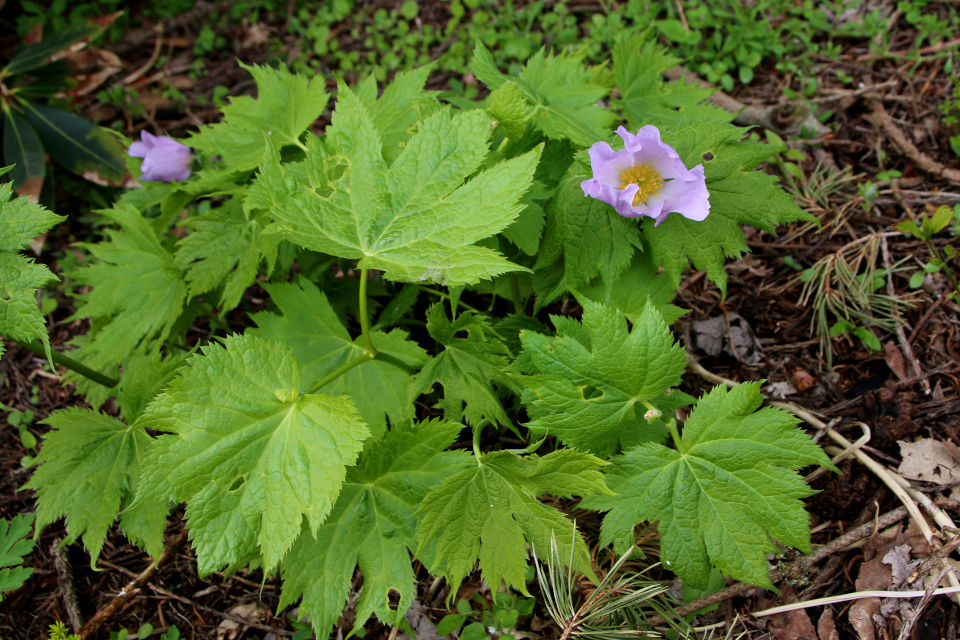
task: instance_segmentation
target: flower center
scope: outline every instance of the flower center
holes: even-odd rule
[[[622,190],[632,183],[640,186],[633,200],[632,205],[637,205],[644,202],[650,197],[658,193],[665,183],[660,174],[653,166],[648,164],[638,163],[623,170],[620,175],[621,186],[618,188]]]

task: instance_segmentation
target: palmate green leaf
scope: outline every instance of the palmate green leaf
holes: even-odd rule
[[[532,108],[532,123],[548,137],[556,139],[565,138],[582,147],[590,146],[602,137],[617,117],[613,112],[596,104],[608,94],[608,88],[594,81],[594,73],[582,65],[583,55],[548,54],[542,49],[530,58],[517,78],[507,76],[498,70],[489,51],[478,40],[470,66],[475,75],[492,90],[496,90],[506,83],[515,83]]]
[[[636,222],[617,214],[613,207],[584,195],[579,183],[591,177],[590,169],[576,160],[568,169],[558,188],[557,193],[546,208],[547,219],[544,236],[535,267],[534,284],[539,308],[563,295],[568,288],[576,288],[600,275],[607,281],[614,281],[629,265],[640,239]]]
[[[195,149],[223,157],[221,168],[226,172],[249,171],[257,167],[267,148],[267,139],[278,149],[287,146],[301,146],[300,137],[323,112],[329,99],[323,79],[318,76],[312,79],[292,74],[284,67],[248,66],[241,64],[256,80],[258,97],[240,96],[231,98],[231,104],[223,108],[224,122],[204,127],[184,142]]]
[[[173,378],[177,369],[185,363],[187,355],[180,352],[172,352],[163,359],[158,351],[143,355],[135,355],[125,360],[117,397],[123,419],[129,424],[134,424],[146,407]]]
[[[682,60],[669,55],[657,42],[646,33],[634,34],[624,31],[618,38],[612,53],[614,70],[630,129],[636,131],[649,123],[660,127],[675,124],[685,117],[727,122],[733,119],[733,115],[705,101],[715,90],[701,88],[683,81],[664,82],[662,74],[680,64]]]
[[[258,327],[247,332],[282,343],[291,349],[302,367],[300,391],[305,392],[319,379],[364,353],[362,337],[352,339],[333,311],[326,296],[311,282],[301,278],[298,284],[263,284],[281,314],[265,312],[252,315],[251,319]],[[355,367],[322,389],[323,393],[331,395],[351,395],[363,419],[370,427],[376,439],[386,430],[386,417],[394,425],[413,420],[414,408],[407,391],[411,377],[406,371],[382,360],[373,360]],[[397,359],[414,369],[419,369],[427,360],[426,352],[409,339],[404,331],[395,329],[387,334],[376,330],[370,334],[377,351]]]
[[[649,250],[637,252],[630,267],[626,270],[613,282],[607,282],[600,276],[588,284],[579,286],[576,291],[592,300],[620,310],[631,323],[636,323],[648,301],[656,307],[667,324],[671,325],[688,311],[672,304],[676,291],[676,286],[667,273],[658,273],[652,262]]]
[[[727,278],[723,268],[725,257],[736,258],[749,250],[741,225],[745,224],[773,233],[777,225],[803,220],[816,222],[815,218],[798,207],[779,185],[777,178],[760,171],[750,171],[772,155],[782,151],[782,147],[753,142],[739,142],[745,130],[724,123],[699,120],[682,122],[674,128],[661,130],[662,140],[674,147],[687,167],[704,164],[711,211],[706,219],[700,222],[690,220],[678,214],[672,214],[657,227],[652,218],[644,217],[642,225],[644,238],[650,243],[655,264],[663,266],[675,282],[679,282],[680,275],[690,261],[720,287],[725,295]]]
[[[98,212],[120,226],[121,230],[107,229],[109,241],[96,244],[82,244],[101,262],[79,269],[71,274],[79,283],[92,286],[92,292],[78,296],[82,304],[70,320],[93,318],[105,323],[76,354],[84,363],[96,369],[119,363],[133,353],[143,353],[157,349],[168,336],[187,299],[188,288],[173,257],[162,244],[148,221],[132,206],[125,205]]]
[[[410,136],[410,131],[431,103],[435,102],[435,97],[439,92],[423,90],[431,69],[429,65],[419,68],[397,73],[390,84],[385,88],[381,96],[377,99],[377,86],[375,77],[370,75],[358,84],[356,90],[357,98],[362,102],[380,135],[384,159],[390,165],[399,156],[403,148],[403,144]]]
[[[436,550],[433,572],[446,576],[451,586],[451,594],[456,594],[463,578],[471,572],[477,559],[485,581],[494,590],[499,590],[502,582],[526,595],[527,546],[532,545],[538,557],[544,558],[550,548],[551,538],[555,533],[560,556],[565,559],[573,557],[574,569],[591,575],[588,550],[578,532],[572,549],[569,531],[573,525],[561,512],[540,502],[537,497],[546,493],[565,497],[608,494],[600,469],[606,464],[592,455],[563,448],[543,457],[533,456],[525,458],[509,451],[497,451],[482,455],[475,466],[449,477],[430,491],[424,499],[419,512],[423,520],[418,533],[418,554],[431,546]]]
[[[260,175],[248,193],[246,207],[262,209],[276,220],[266,231],[278,233],[295,244],[317,251],[360,261],[359,267],[381,269],[389,280],[441,282],[449,285],[470,284],[509,271],[523,270],[492,250],[473,244],[504,229],[515,220],[523,206],[519,200],[530,185],[539,156],[539,149],[491,167],[464,184],[464,180],[478,169],[487,152],[491,121],[484,111],[474,111],[453,115],[445,108],[422,121],[393,164],[387,167],[377,126],[363,102],[346,85],[340,85],[333,123],[323,141],[308,140],[306,161],[300,165],[281,165],[275,150],[265,157]]]
[[[58,280],[45,266],[37,264],[18,253],[29,245],[33,239],[66,218],[52,213],[40,205],[24,197],[12,198],[12,183],[0,184],[0,334],[10,338],[29,342],[36,339],[42,340],[49,357],[49,341],[43,317],[37,305],[36,290]],[[0,170],[0,175],[5,174],[8,170]]]
[[[658,406],[657,399],[679,382],[686,366],[686,352],[674,339],[662,317],[652,304],[646,304],[630,331],[622,312],[588,300],[581,300],[584,309],[582,326],[572,321],[556,322],[557,336],[551,337],[528,331],[522,332],[520,337],[525,351],[531,358],[539,374],[525,380],[524,403],[534,406],[530,414],[536,418],[526,426],[534,433],[554,435],[566,445],[587,450],[603,458],[612,456],[620,442],[662,441],[665,433],[662,425],[652,427],[644,418],[644,400]]]
[[[238,305],[245,290],[255,282],[261,259],[275,256],[279,240],[278,236],[261,236],[262,226],[257,216],[246,217],[238,199],[232,198],[217,208],[188,220],[186,224],[193,230],[178,242],[174,261],[184,270],[190,296],[196,296],[224,286],[220,302],[221,314],[225,313]]]
[[[356,607],[356,628],[360,628],[373,612],[385,625],[397,625],[416,596],[416,579],[412,571],[410,553],[416,549],[417,510],[428,490],[445,478],[473,463],[464,451],[443,452],[458,436],[463,425],[435,420],[411,426],[393,427],[383,440],[369,440],[356,467],[349,469],[342,491],[330,515],[314,537],[305,530],[280,566],[284,581],[280,609],[303,597],[299,610],[301,618],[308,615],[317,637],[326,637],[341,614],[351,590],[353,576],[358,565],[363,574],[364,587]],[[398,592],[401,598],[395,609],[390,606],[390,590]]]
[[[23,514],[15,516],[12,520],[0,519],[0,601],[2,601],[2,593],[19,588],[34,572],[33,568],[15,566],[22,562],[23,557],[31,553],[35,545],[35,541],[29,538],[32,523],[34,519],[33,514]]]
[[[522,389],[504,370],[509,364],[507,348],[486,319],[467,312],[460,314],[453,322],[449,322],[443,304],[437,303],[427,311],[427,328],[431,336],[445,348],[426,364],[410,384],[410,390],[414,398],[429,391],[437,381],[443,386],[444,398],[440,403],[446,420],[453,422],[464,420],[473,426],[483,418],[500,425],[515,429],[501,404],[493,383],[517,393]],[[455,336],[459,332],[467,332],[467,338]]]
[[[349,398],[318,394],[300,395],[301,369],[292,351],[286,346],[253,335],[227,337],[222,345],[208,345],[201,356],[195,356],[166,389],[145,411],[137,425],[170,433],[157,438],[147,451],[137,503],[166,499],[188,502],[186,514],[202,575],[262,555],[266,572],[274,569],[300,534],[304,516],[314,536],[337,499],[348,466],[353,464],[369,433]]]
[[[93,410],[75,407],[53,413],[43,422],[54,428],[45,437],[36,461],[38,466],[31,479],[24,487],[37,491],[37,529],[40,530],[61,517],[65,517],[67,530],[66,545],[81,537],[91,557],[91,567],[95,568],[107,532],[123,508],[130,505],[139,480],[142,456],[151,439],[142,428],[127,425],[107,415]],[[149,501],[135,508],[125,510],[121,517],[121,528],[128,537],[144,547],[156,559],[163,550],[163,531],[166,523],[167,501]]]
[[[800,499],[815,493],[795,470],[812,464],[835,468],[821,448],[797,427],[798,420],[787,412],[771,407],[761,408],[760,383],[745,383],[730,391],[718,386],[698,401],[685,424],[679,450],[648,442],[614,459],[605,476],[616,496],[602,496],[585,500],[581,507],[607,511],[601,530],[601,544],[614,540],[616,549],[624,550],[634,545],[633,527],[641,521],[659,522],[663,562],[685,582],[702,588],[707,585],[712,565],[734,579],[771,588],[766,553],[780,553],[772,539],[809,553],[809,518]]]
[[[553,195],[553,191],[546,189],[540,181],[536,179],[529,193],[524,195],[521,201],[525,206],[521,211],[516,220],[502,232],[502,236],[508,240],[527,255],[532,256],[537,255],[545,223],[546,215],[541,203],[547,200]]]

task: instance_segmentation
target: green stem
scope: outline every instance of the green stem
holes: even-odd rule
[[[377,351],[372,342],[369,323],[368,311],[367,288],[368,277],[366,269],[361,269],[360,276],[359,303],[359,311],[362,334],[366,353],[370,356],[370,359],[377,357]]]
[[[958,295],[960,298],[960,285],[953,275],[948,264],[942,257],[938,249],[931,239],[927,238],[926,242],[931,252],[939,261],[943,265],[941,269],[949,279]]]
[[[364,345],[364,353],[323,377],[311,386],[307,392],[312,394],[359,365],[377,359],[401,369],[411,375],[415,374],[417,370],[398,358],[389,354],[378,352],[373,343],[369,324],[367,290],[367,269],[362,269],[360,273],[359,310],[361,329]]]
[[[481,453],[479,440],[483,429],[488,423],[488,421],[484,419],[479,422],[473,430],[473,449],[475,456],[477,459],[478,466],[482,466],[481,461],[482,453]]]
[[[309,388],[307,392],[309,394],[315,393],[320,389],[341,376],[350,370],[366,362],[373,360],[376,356],[364,352],[363,354],[345,364],[322,378]]]
[[[200,308],[208,318],[211,325],[215,328],[220,329],[228,333],[230,333],[228,326],[222,322],[216,311],[210,303],[199,299],[197,301]]]
[[[109,388],[115,387],[119,384],[119,380],[107,376],[96,371],[65,355],[51,349],[51,356],[54,363],[61,365],[99,384]],[[11,341],[39,356],[46,357],[46,352],[43,346],[36,342],[25,342],[13,339]]]
[[[519,315],[524,316],[526,315],[524,301],[521,293],[519,279],[516,272],[510,272],[509,277],[513,302],[515,308],[515,312]]]
[[[674,418],[667,418],[664,420],[670,432],[677,450],[681,452],[681,440],[676,421]]]
[[[378,351],[376,357],[377,360],[390,364],[404,371],[411,376],[417,374],[419,370],[411,366],[396,357],[386,353]]]
[[[447,293],[424,287],[424,290],[431,294],[436,295],[446,300],[450,300],[451,296]],[[481,313],[483,312],[464,302],[461,299],[458,303],[458,306],[468,310],[475,313]]]

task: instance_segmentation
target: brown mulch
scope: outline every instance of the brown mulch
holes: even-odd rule
[[[756,336],[756,355],[738,352],[696,356],[708,370],[732,379],[791,383],[799,392],[786,398],[833,420],[869,422],[874,432],[867,449],[877,460],[894,467],[899,463],[898,440],[931,437],[960,445],[960,356],[957,332],[960,307],[946,299],[947,284],[942,276],[929,277],[922,288],[911,291],[907,281],[918,265],[891,277],[897,294],[914,300],[904,315],[907,336],[922,377],[897,375],[904,349],[895,335],[879,335],[887,351],[869,351],[857,339],[834,338],[833,368],[827,369],[811,324],[811,308],[799,304],[802,285],[785,255],[804,268],[868,234],[890,231],[894,222],[928,213],[960,191],[960,186],[922,166],[870,120],[880,103],[896,127],[934,163],[956,170],[960,164],[950,151],[937,111],[952,87],[939,58],[917,64],[893,58],[870,58],[866,42],[847,41],[838,61],[816,56],[819,108],[834,110],[835,133],[791,146],[804,151],[803,169],[808,177],[821,165],[833,177],[848,166],[853,177],[827,197],[804,204],[823,224],[820,230],[799,224],[783,229],[778,237],[748,229],[748,243],[754,252],[728,265],[729,283],[726,297],[700,274],[689,271],[675,303],[692,311],[676,327],[678,336],[688,340],[695,322],[738,314]],[[222,24],[217,29],[235,48],[205,60],[205,73],[195,78],[193,46],[200,25],[220,23],[212,18],[177,25],[174,29],[124,45],[122,78],[144,66],[159,48],[167,57],[162,72],[151,69],[128,84],[143,111],[100,102],[91,94],[79,101],[83,114],[104,124],[118,120],[131,137],[144,127],[180,135],[217,115],[212,103],[214,87],[224,85],[233,96],[252,89],[252,80],[234,61],[261,62],[298,44],[281,29],[287,16],[279,12],[264,25]],[[200,579],[188,544],[142,592],[112,618],[96,637],[103,638],[122,627],[134,632],[145,622],[159,631],[176,624],[184,638],[217,638],[217,625],[247,614],[242,605],[263,604],[256,625],[235,637],[262,638],[292,635],[289,608],[274,619],[279,598],[279,582],[256,571]],[[899,505],[898,500],[856,461],[844,461],[839,475],[823,474],[812,483],[819,493],[807,500],[818,545]],[[35,568],[34,576],[0,603],[0,638],[44,638],[51,622],[68,619],[51,548],[67,534],[62,521],[45,528],[27,565]],[[148,558],[113,529],[106,540],[97,571],[79,542],[65,547],[77,589],[80,615],[89,619],[149,564]],[[33,409],[38,422],[55,410],[84,402],[59,384],[37,357],[11,344],[0,364],[0,401],[15,409]],[[0,518],[34,511],[32,491],[20,490],[30,476],[20,462],[25,453],[14,426],[0,424]],[[69,211],[72,219],[52,232],[40,260],[62,273],[57,257],[90,233],[85,216],[91,206],[61,187],[58,210]],[[854,590],[862,553],[851,549],[824,562],[820,581],[812,574],[813,593],[797,588],[802,599]],[[733,96],[746,104],[762,106],[780,103],[784,87],[800,88],[769,65],[759,69],[751,86],[739,86]],[[941,597],[932,606],[923,631],[956,638],[957,608]],[[59,345],[84,331],[82,324],[70,321],[67,300],[61,300],[50,329],[52,342]],[[894,168],[903,176],[883,186],[873,206],[864,211],[857,184]],[[759,607],[754,594],[732,600],[701,619],[705,624],[726,620]],[[928,260],[923,246],[910,238],[888,236],[890,259]],[[431,591],[432,579],[417,563],[421,601],[431,603],[434,620],[443,616],[445,589]],[[908,51],[916,35],[903,18],[891,28],[892,50]],[[710,386],[691,373],[685,380],[684,389],[696,396]],[[741,628],[750,637],[779,629],[760,620]],[[383,640],[391,631],[373,619],[366,625],[367,637]],[[182,529],[182,509],[170,519],[166,538],[171,541]],[[857,637],[839,608],[835,624],[844,637]],[[652,530],[643,543],[651,561],[657,557],[657,536]],[[940,497],[937,502],[954,517],[960,517],[960,504]],[[849,95],[854,89],[891,82],[897,83],[872,93]],[[421,18],[445,25],[445,12],[422,11]],[[164,86],[176,87],[186,98],[181,101],[160,95]],[[468,596],[482,587],[476,575],[460,595]],[[341,633],[348,633],[353,621],[350,609],[341,621]],[[597,531],[600,521],[580,520],[583,531]],[[262,305],[265,292],[251,289],[246,295]],[[229,318],[232,327],[242,329],[245,319],[239,313]],[[839,69],[854,79],[848,86],[835,78]],[[557,629],[548,625],[537,632],[553,638]],[[447,78],[432,78],[431,85],[443,89]],[[855,427],[841,430],[853,440],[859,435]],[[343,47],[362,47],[344,35]],[[32,432],[40,436],[47,428],[37,423]],[[536,620],[548,618],[538,604]],[[771,605],[780,604],[775,594],[767,594]]]

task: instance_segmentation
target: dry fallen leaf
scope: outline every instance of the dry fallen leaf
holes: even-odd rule
[[[817,379],[804,369],[797,367],[793,374],[793,380],[796,387],[799,392],[803,392],[817,384]]]
[[[889,341],[884,345],[885,359],[892,372],[902,381],[909,377],[906,364],[905,359],[900,350],[894,342]]]
[[[771,383],[765,390],[768,395],[779,398],[785,398],[788,396],[796,394],[797,390],[791,381],[781,381],[779,382]]]
[[[836,627],[834,619],[834,613],[832,607],[826,607],[819,620],[817,629],[819,640],[840,640],[840,635]]]
[[[817,640],[817,634],[806,610],[800,609],[781,614],[771,616],[769,630],[777,640]],[[798,601],[796,596],[791,587],[787,586],[783,590],[782,604],[791,604]]]
[[[904,477],[911,480],[918,480],[943,485],[960,482],[960,464],[943,445],[940,441],[927,438],[911,443],[899,441],[902,461],[898,468],[898,472]]]
[[[250,602],[235,606],[227,612],[232,616],[242,619],[249,622],[258,623],[265,619],[269,616],[270,612],[261,602]],[[217,632],[217,640],[235,640],[241,636],[247,628],[247,626],[234,620],[225,619],[218,625]]]

